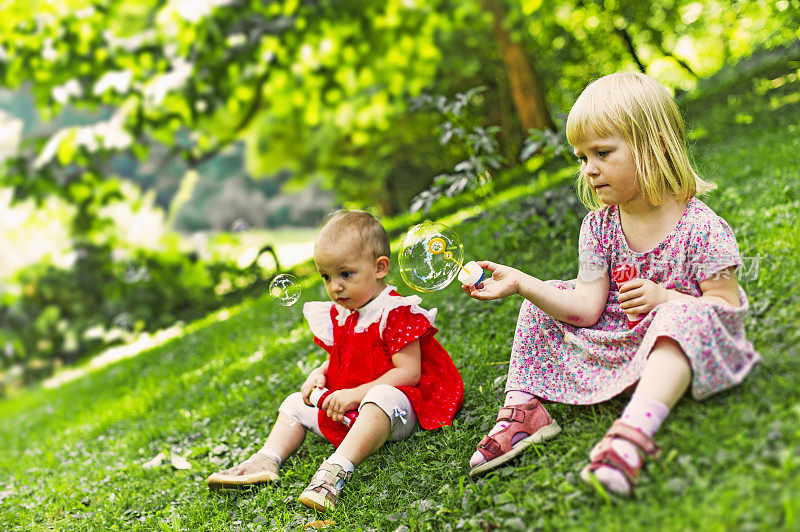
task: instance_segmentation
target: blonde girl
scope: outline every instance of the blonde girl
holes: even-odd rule
[[[585,481],[593,476],[610,492],[625,496],[632,493],[645,456],[657,456],[660,450],[652,438],[667,415],[688,389],[697,401],[741,382],[760,358],[744,334],[743,317],[748,308],[748,298],[738,284],[736,270],[742,263],[735,237],[729,225],[696,197],[715,188],[696,174],[689,161],[682,118],[668,91],[651,77],[637,73],[615,73],[590,83],[572,107],[567,123],[567,136],[580,163],[579,188],[581,199],[590,211],[583,221],[579,238],[579,269],[577,279],[569,281],[544,281],[515,269],[488,261],[478,262],[493,274],[481,287],[462,287],[475,300],[488,300],[520,294],[523,298],[512,349],[504,406],[500,410],[495,427],[481,441],[470,461],[472,475],[485,472],[512,458],[531,443],[551,438],[561,430],[541,401],[594,405],[635,387],[631,400],[600,442],[590,451],[590,462],[581,472]],[[615,276],[621,269],[634,278]]]

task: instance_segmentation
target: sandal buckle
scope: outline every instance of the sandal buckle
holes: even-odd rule
[[[525,411],[514,406],[500,408],[498,414],[497,421],[507,421],[520,423],[524,423],[526,413]]]
[[[484,449],[490,453],[493,454],[497,453],[501,448],[500,444],[489,436],[485,436],[481,441],[478,446],[479,447]]]

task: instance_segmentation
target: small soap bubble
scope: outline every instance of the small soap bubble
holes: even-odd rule
[[[302,293],[298,278],[293,275],[289,274],[278,274],[271,282],[269,286],[269,295],[279,304],[285,306],[292,306],[300,297]]]
[[[249,230],[250,226],[247,221],[241,218],[238,218],[232,222],[231,227],[231,232],[241,232]]]
[[[134,324],[132,319],[129,313],[125,312],[119,314],[112,319],[112,327],[124,330],[130,332],[134,329]]]
[[[420,292],[431,292],[443,289],[456,277],[462,268],[463,258],[463,245],[459,236],[454,230],[442,224],[434,222],[424,222],[411,228],[402,239],[399,254],[400,273],[405,283],[411,288]]]
[[[123,282],[130,284],[137,283],[141,281],[146,281],[150,280],[150,275],[147,267],[142,265],[128,264],[122,274]]]

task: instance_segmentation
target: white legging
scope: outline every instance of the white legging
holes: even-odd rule
[[[367,403],[374,403],[386,413],[390,420],[391,431],[389,437],[390,441],[402,440],[410,435],[416,427],[417,421],[417,416],[407,396],[400,390],[392,386],[384,384],[378,384],[371,388],[359,405],[358,411]],[[290,419],[299,423],[308,430],[322,436],[318,423],[318,408],[309,406],[304,403],[301,392],[295,392],[287,397],[279,407],[279,411]]]

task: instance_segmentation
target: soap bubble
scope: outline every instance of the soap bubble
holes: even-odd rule
[[[241,232],[246,231],[250,229],[250,227],[247,221],[241,218],[238,218],[232,222],[231,227],[231,232]]]
[[[291,306],[301,297],[301,289],[298,278],[290,274],[279,274],[271,282],[269,286],[269,295],[279,304],[285,306]]]
[[[459,236],[454,230],[442,224],[433,222],[424,222],[410,229],[402,239],[399,254],[400,273],[405,283],[411,288],[420,292],[431,292],[443,289],[457,276],[463,261],[463,245]]]

